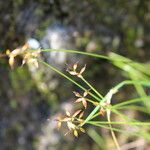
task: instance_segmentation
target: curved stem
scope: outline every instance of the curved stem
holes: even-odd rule
[[[70,53],[74,53],[78,54],[85,55],[98,58],[109,60],[110,60],[112,59],[107,56],[102,55],[98,54],[91,53],[74,50],[70,50],[60,49],[41,49],[42,52],[49,52],[56,51]]]

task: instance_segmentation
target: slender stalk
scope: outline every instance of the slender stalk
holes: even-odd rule
[[[87,98],[85,98],[85,100],[93,104],[94,105],[99,104],[99,103]]]
[[[81,79],[94,91],[100,98],[104,98],[103,97],[91,84],[82,76]]]
[[[118,90],[125,85],[141,85],[150,87],[150,82],[148,81],[134,81],[130,80],[126,80],[124,81],[123,81],[116,86],[115,85],[114,89]]]
[[[101,106],[101,102],[108,101],[109,101],[109,105],[110,104],[111,98],[115,91],[116,90],[112,90],[112,89],[106,94],[105,98],[104,96],[103,98],[99,103],[99,105],[94,108],[94,109],[88,116],[84,121],[82,124],[82,126],[87,122],[90,120],[91,120],[91,119],[96,113],[100,108]]]
[[[117,91],[122,87],[125,85],[140,84],[147,86],[150,86],[150,85],[149,81],[148,83],[144,81],[138,82],[133,81],[129,80],[125,80],[127,81],[124,81],[120,83],[109,91],[106,95],[105,98],[104,96],[100,103],[106,101],[111,104],[111,99],[114,93],[116,93],[116,91]],[[91,119],[99,109],[100,107],[100,105],[96,106],[95,108],[84,121],[82,124],[82,126],[87,122],[90,120],[91,120]]]
[[[91,119],[91,120],[95,118],[101,114],[99,112],[94,115],[93,116]]]
[[[98,54],[91,53],[74,50],[70,50],[60,49],[41,49],[42,52],[49,52],[56,51],[60,52],[73,53],[84,55],[90,56],[103,59],[110,60],[112,60],[107,56],[106,56]]]
[[[81,125],[82,126],[88,122],[90,119],[91,121],[91,119],[100,108],[100,105],[99,105],[94,108],[94,109],[88,116]]]
[[[126,121],[120,122],[110,122],[112,123],[105,121],[89,121],[86,123],[97,124],[108,124],[121,125],[126,125],[124,124],[130,125],[143,126],[150,126],[150,122],[142,122],[136,121],[138,122],[130,122],[132,121],[128,122],[124,122]]]
[[[149,115],[150,115],[150,111],[146,111],[148,110],[144,108],[144,107],[132,105],[126,105],[128,106],[123,106],[115,108],[115,110],[129,109],[130,109],[143,112]],[[113,108],[112,110],[114,110]]]
[[[134,103],[141,102],[141,99],[144,99],[144,97],[140,98],[137,98],[129,100],[125,100],[125,101],[112,106],[112,108],[118,108],[122,106],[126,106],[126,105]],[[148,98],[147,96],[146,98]],[[149,98],[150,98],[150,97],[149,96]]]
[[[105,125],[100,124],[96,124],[89,122],[87,122],[87,124],[94,125],[95,126],[104,128],[110,130],[110,127]],[[116,128],[112,128],[113,131],[117,131],[117,132],[129,134],[130,133],[123,130]]]
[[[50,68],[54,71],[58,73],[60,75],[67,79],[76,85],[80,88],[85,91],[87,91],[87,89],[86,89],[81,85],[66,75],[60,71],[56,68],[49,64],[45,62],[40,59],[38,59],[38,61]],[[98,101],[99,101],[99,98],[90,92],[89,91],[89,95],[90,95]]]
[[[111,112],[108,108],[107,111],[107,120],[108,120],[111,133],[113,140],[116,146],[117,150],[121,150],[118,142],[115,134],[112,128],[110,117],[110,114]]]

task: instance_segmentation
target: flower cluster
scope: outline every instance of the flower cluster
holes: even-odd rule
[[[82,118],[84,114],[84,111],[82,110],[77,110],[72,116],[69,111],[66,111],[66,116],[64,117],[60,117],[56,119],[57,123],[57,128],[59,129],[64,122],[66,123],[69,130],[65,135],[66,135],[70,132],[73,132],[74,136],[78,137],[78,132],[80,131],[84,133],[85,133],[85,130],[81,127],[81,123],[82,124],[84,120]],[[75,103],[83,102],[82,103],[85,109],[87,108],[87,101],[86,97],[88,94],[89,90],[88,90],[84,92],[82,96],[80,93],[73,91],[73,92],[77,98],[75,101]]]
[[[81,119],[83,116],[83,111],[81,110],[77,110],[72,116],[69,111],[66,111],[66,116],[62,118],[63,117],[60,117],[56,119],[57,123],[57,128],[59,129],[64,121],[66,123],[69,130],[65,135],[66,135],[70,132],[73,132],[74,136],[78,137],[78,132],[80,131],[84,133],[85,133],[85,131],[80,125],[82,124],[83,120]]]
[[[77,110],[72,116],[70,113],[71,112],[66,111],[66,116],[64,117],[59,117],[59,118],[55,120],[57,120],[57,124],[58,130],[61,127],[62,123],[66,123],[69,130],[66,134],[70,133],[68,132],[73,132],[74,136],[78,137],[78,132],[81,131],[81,132],[85,132],[85,131],[82,127],[84,120],[82,119],[84,112],[87,108],[88,103],[92,103],[95,106],[101,105],[99,112],[99,116],[100,115],[104,116],[106,111],[107,107],[109,104],[105,102],[101,102],[101,103],[95,101],[91,99],[88,99],[87,96],[90,92],[89,91],[91,90],[86,90],[82,93],[84,94],[80,94],[79,92],[73,91],[74,94],[77,98],[74,103],[82,103],[84,110],[82,108],[82,112],[81,110]],[[77,71],[78,66],[78,62],[76,62],[73,66],[68,68],[67,70],[71,75],[76,76],[80,78],[84,81],[86,81],[85,80],[82,75],[86,68],[86,64],[80,71]]]
[[[8,50],[6,50],[6,55],[8,55],[9,59],[9,64],[12,69],[14,67],[15,59],[17,56],[21,56],[23,58],[22,63],[23,66],[25,63],[32,63],[37,69],[38,67],[38,62],[36,58],[39,56],[40,52],[40,50],[34,51],[29,51],[30,46],[27,44],[26,44],[21,47],[17,48],[12,51]]]
[[[75,102],[76,103],[82,102],[83,105],[86,110],[87,106],[87,101],[86,97],[88,94],[89,90],[88,90],[84,92],[82,96],[80,93],[73,91],[73,92],[77,98]]]
[[[85,71],[86,67],[86,65],[84,65],[83,69],[82,67],[80,71],[77,71],[78,66],[78,62],[76,62],[73,66],[67,69],[67,70],[70,74],[78,77],[81,78],[84,71]]]

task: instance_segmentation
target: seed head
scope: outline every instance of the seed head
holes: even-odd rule
[[[68,68],[67,68],[66,72],[67,71],[72,75],[76,76],[80,78],[82,77],[82,75],[86,68],[86,65],[84,65],[83,69],[82,67],[80,71],[77,71],[78,66],[78,62],[76,62],[72,67]]]

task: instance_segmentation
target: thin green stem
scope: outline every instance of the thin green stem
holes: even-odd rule
[[[75,50],[71,50],[59,49],[41,49],[42,52],[49,52],[56,51],[60,52],[73,53],[84,55],[90,56],[103,59],[110,60],[112,60],[107,56],[101,55],[92,53],[84,52]]]
[[[100,108],[100,105],[99,105],[94,108],[94,109],[88,116],[81,125],[82,126],[90,120],[91,120],[91,119]]]
[[[114,142],[117,149],[117,150],[121,150],[117,139],[115,134],[112,128],[110,117],[111,113],[110,109],[108,109],[106,110],[107,114],[107,118],[109,125],[112,137]]]
[[[126,131],[121,129],[116,128],[112,127],[114,128],[111,128],[112,130],[120,133],[131,135],[139,136],[140,134],[141,133],[137,131],[131,132]],[[95,126],[104,128],[110,130],[110,127],[105,125],[100,124],[96,124],[87,122],[87,124],[89,124]]]
[[[134,110],[142,112],[148,114],[150,114],[150,111],[146,111],[148,110],[144,108],[144,107],[132,105],[126,105],[128,106],[123,106],[115,108],[116,111],[117,110],[129,109],[127,110],[131,109],[129,110]],[[114,109],[114,108],[112,108],[112,112]]]
[[[127,81],[124,81],[120,83],[109,91],[106,95],[105,98],[104,96],[100,103],[105,101],[109,101],[110,103],[113,94],[117,92],[115,91],[117,91],[125,85],[140,84],[147,86],[150,86],[150,83],[148,83],[144,81],[137,82],[129,80],[125,80]],[[94,114],[95,116],[95,113],[99,110],[100,106],[100,105],[96,106],[95,108],[84,121],[82,124],[83,125],[91,119]]]
[[[87,98],[85,98],[85,100],[91,103],[95,106],[96,104],[100,104],[99,103]]]
[[[105,102],[103,101],[109,100],[109,102],[111,98],[113,93],[115,92],[115,90],[111,90],[106,94],[105,98],[104,96],[103,98],[99,103],[99,105],[94,108],[94,109],[88,116],[84,121],[82,124],[82,126],[87,122],[90,120],[91,120],[91,119],[100,108],[101,106],[101,102]]]
[[[143,98],[137,98],[129,100],[127,100],[125,101],[112,106],[112,108],[118,108],[122,106],[123,106],[134,103],[141,102],[141,99],[144,99],[145,97],[141,97]],[[147,96],[146,99],[147,98],[148,98]],[[149,98],[150,98],[150,97],[149,97]]]
[[[54,71],[58,73],[60,75],[67,79],[76,85],[80,88],[85,91],[87,91],[87,89],[86,89],[81,85],[66,75],[60,71],[56,68],[49,64],[45,62],[40,59],[38,59],[38,61],[50,68]],[[89,95],[90,95],[94,98],[99,101],[99,98],[90,92],[89,91]]]
[[[81,79],[94,91],[102,100],[103,97],[91,84],[82,76]]]
[[[150,87],[150,82],[146,81],[134,81],[130,80],[127,80],[123,81],[113,88],[114,89],[118,90],[125,85],[141,85]]]
[[[111,123],[107,121],[89,121],[86,123],[99,124],[107,124],[120,125],[126,125],[124,124],[130,125],[143,126],[150,126],[150,122],[142,122],[136,121],[138,122],[124,122],[126,121],[120,122],[111,122]]]
[[[110,130],[110,127],[105,125],[92,123],[90,122],[88,122],[86,123],[91,125],[100,127],[105,128],[109,130]],[[128,134],[130,132],[127,132],[123,130],[116,128],[112,128],[113,131],[115,131]]]
[[[91,119],[91,120],[95,118],[101,114],[99,112],[94,115],[93,116]]]

